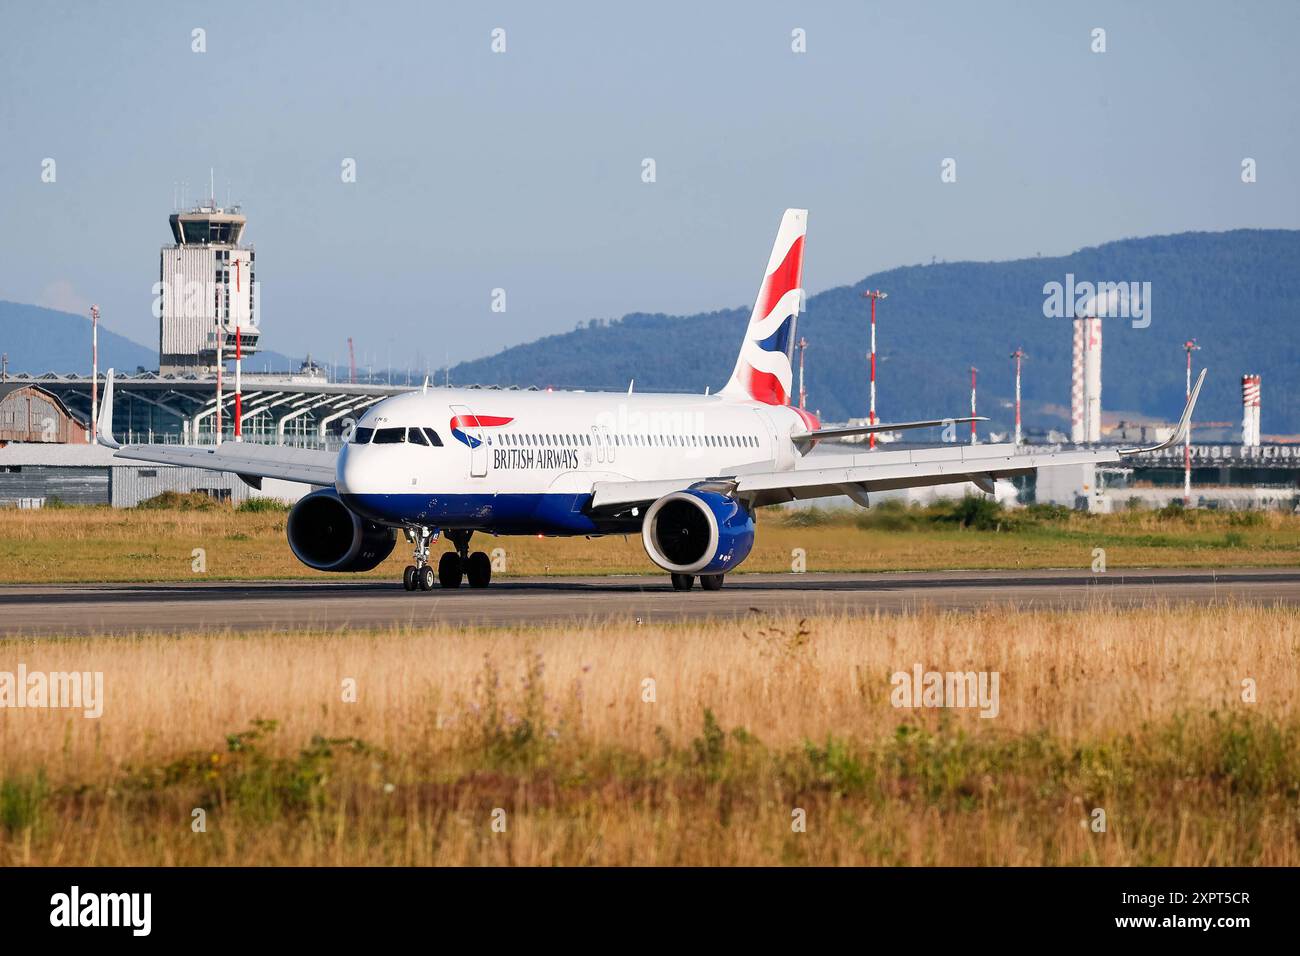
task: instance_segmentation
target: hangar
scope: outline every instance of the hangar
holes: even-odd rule
[[[10,442],[32,442],[78,444],[87,444],[89,440],[89,424],[76,418],[59,396],[35,384],[7,381],[0,383],[0,445]]]

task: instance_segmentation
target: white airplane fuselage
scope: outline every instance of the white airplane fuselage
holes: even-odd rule
[[[622,529],[623,520],[593,518],[588,509],[597,482],[653,481],[793,468],[799,454],[790,436],[816,426],[814,417],[789,406],[769,405],[728,396],[440,389],[430,389],[389,398],[365,412],[338,457],[336,488],[349,509],[381,524],[510,533],[587,534]]]

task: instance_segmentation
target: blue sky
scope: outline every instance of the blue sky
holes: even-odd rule
[[[1298,226],[1300,3],[815,3],[496,4],[230,3],[10,4],[0,18],[0,297],[78,311],[96,300],[111,328],[149,345],[157,338],[150,293],[178,182],[199,198],[215,166],[218,198],[242,201],[258,256],[266,347],[342,360],[351,334],[365,362],[438,366],[628,311],[687,313],[750,303],[783,208],[810,208],[805,284],[811,293],[902,263],[1056,254],[1122,237],[1195,230]],[[1240,182],[1242,158],[1257,160],[1258,182]],[[206,29],[207,53],[191,52],[192,29]],[[940,163],[954,157],[958,181],[941,183]],[[41,183],[41,161],[56,159],[57,182]],[[806,30],[807,53],[791,52],[793,29]],[[491,30],[505,29],[506,53],[491,52]],[[343,159],[356,159],[357,182],[341,182]],[[506,312],[491,312],[492,289],[506,289]],[[1106,30],[1106,53],[1090,51],[1096,27]],[[655,159],[657,182],[642,182],[644,158]]]

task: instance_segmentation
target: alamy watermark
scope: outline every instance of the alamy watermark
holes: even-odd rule
[[[921,663],[915,663],[911,671],[897,671],[891,677],[890,703],[897,708],[979,708],[979,716],[983,718],[995,718],[1000,710],[1000,674],[996,671],[975,671],[953,672],[925,671]]]
[[[85,718],[96,719],[103,714],[104,672],[28,671],[25,664],[20,663],[16,672],[0,671],[0,708],[23,709],[81,709]]]
[[[1043,315],[1049,318],[1129,318],[1133,328],[1147,328],[1152,322],[1152,285],[1150,281],[1093,282],[1089,281],[1076,282],[1074,273],[1066,273],[1065,282],[1050,281],[1044,284],[1042,291],[1044,296]]]
[[[51,910],[49,921],[52,927],[111,927],[129,928],[136,937],[150,936],[151,926],[152,894],[148,892],[95,893],[82,891],[78,885],[72,885],[67,893],[56,893],[50,898]]]

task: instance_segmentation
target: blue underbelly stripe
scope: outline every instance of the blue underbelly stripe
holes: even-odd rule
[[[509,533],[588,533],[597,530],[597,526],[583,510],[591,499],[591,494],[401,494],[349,494],[341,496],[346,505],[358,514],[379,522],[424,524],[436,527],[462,527]]]

